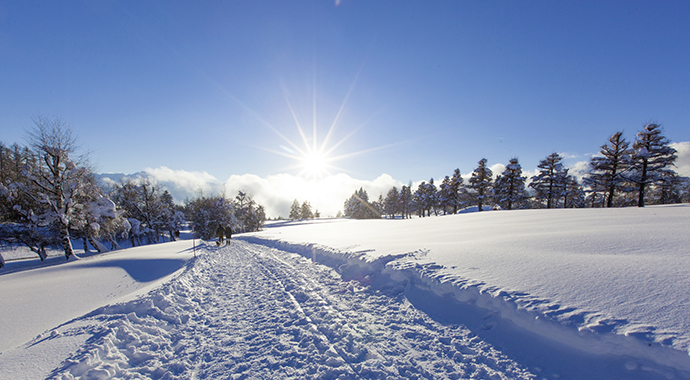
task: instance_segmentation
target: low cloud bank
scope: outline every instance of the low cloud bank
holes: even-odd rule
[[[372,200],[378,199],[379,194],[385,195],[392,186],[402,187],[402,182],[393,179],[389,174],[383,174],[372,181],[355,179],[343,173],[316,180],[308,180],[301,177],[289,174],[280,174],[262,178],[252,174],[236,175],[231,176],[225,183],[226,194],[235,194],[239,191],[247,192],[258,202],[264,206],[269,216],[274,217],[279,216],[288,217],[292,203],[296,199],[300,204],[307,200],[311,205],[313,210],[318,210],[322,216],[335,216],[338,212],[343,210],[344,201],[361,187],[366,190]]]
[[[373,200],[377,199],[380,193],[384,196],[392,186],[402,187],[403,183],[393,179],[389,174],[383,174],[372,181],[355,179],[343,173],[316,180],[309,180],[292,174],[279,174],[263,178],[253,174],[233,175],[223,183],[206,172],[192,172],[161,167],[156,169],[148,168],[141,172],[130,174],[115,173],[99,174],[100,179],[106,184],[112,186],[128,180],[136,181],[146,179],[169,191],[176,202],[181,204],[187,199],[193,199],[200,195],[213,196],[224,194],[229,197],[233,197],[240,191],[250,194],[259,204],[263,205],[269,217],[288,216],[292,204],[295,199],[301,204],[307,200],[323,217],[334,216],[343,209],[344,201],[360,188],[364,188]]]
[[[212,196],[224,194],[229,197],[234,196],[240,191],[245,192],[253,197],[259,203],[263,205],[269,217],[288,216],[292,204],[295,199],[301,204],[305,201],[309,202],[314,210],[318,210],[323,217],[335,216],[338,212],[343,210],[344,201],[361,187],[367,191],[371,201],[378,199],[379,195],[385,197],[389,189],[394,186],[400,188],[406,184],[393,178],[386,173],[373,180],[360,180],[343,173],[316,180],[311,180],[290,174],[278,174],[263,178],[252,174],[232,175],[224,183],[206,172],[192,172],[161,167],[159,168],[148,168],[141,172],[133,174],[99,174],[102,181],[111,186],[127,179],[136,180],[147,179],[170,192],[176,202],[182,204],[187,199],[193,199],[201,194]],[[675,170],[681,176],[690,177],[690,141],[669,144],[679,152]],[[581,179],[589,168],[589,160],[572,163],[567,165],[570,169],[569,173]],[[495,176],[502,173],[505,168],[504,164],[496,163],[490,167]],[[523,174],[529,178],[537,173],[537,169],[527,170],[523,167]],[[466,184],[469,183],[470,172],[463,175]],[[442,178],[438,178],[434,180],[437,186],[441,185]],[[422,181],[413,182],[413,190]]]

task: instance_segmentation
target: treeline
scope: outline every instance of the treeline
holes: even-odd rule
[[[311,202],[305,201],[300,205],[299,201],[296,198],[292,203],[289,215],[289,220],[301,220],[319,218],[321,213],[317,210],[312,211]]]
[[[591,158],[588,172],[579,182],[562,163],[563,157],[557,153],[552,153],[538,163],[538,173],[527,182],[517,158],[512,158],[502,173],[494,177],[486,159],[481,159],[466,184],[458,169],[450,176],[445,176],[438,188],[432,179],[423,182],[412,192],[412,185],[391,188],[385,196],[380,195],[378,200],[370,201],[367,192],[361,188],[344,202],[344,212],[346,217],[362,219],[400,216],[405,219],[415,214],[421,217],[442,214],[454,214],[465,208],[476,207],[478,211],[489,209],[563,208],[644,206],[648,204],[665,204],[690,202],[689,179],[680,177],[672,168],[677,157],[677,151],[670,147],[658,124],[647,124],[637,135],[632,145],[624,138],[622,132],[615,132],[600,149],[600,154]]]
[[[46,248],[61,246],[67,259],[74,255],[72,239],[81,239],[86,252],[89,244],[99,252],[119,248],[123,241],[129,242],[132,246],[176,239],[184,222],[189,221],[202,238],[210,238],[218,224],[231,227],[235,232],[255,231],[261,228],[265,219],[264,208],[242,192],[231,201],[222,196],[208,198],[201,195],[196,199],[186,201],[184,206],[176,205],[171,195],[148,180],[125,181],[109,188],[98,182],[86,156],[76,156],[77,144],[69,126],[59,119],[36,118],[33,129],[28,133],[29,146],[15,144],[8,146],[0,142],[0,244],[25,245],[43,260],[47,257]],[[0,254],[0,267],[5,265]]]

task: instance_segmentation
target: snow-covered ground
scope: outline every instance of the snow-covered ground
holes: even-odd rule
[[[0,274],[0,379],[43,378],[290,378],[485,378],[641,379],[690,378],[690,264],[690,205],[638,209],[536,210],[487,212],[407,220],[329,220],[275,223],[258,233],[237,235],[227,247],[204,243],[193,260],[190,241],[161,244],[88,257],[74,262],[31,269],[12,261]]]

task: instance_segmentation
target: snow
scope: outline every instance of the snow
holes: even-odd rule
[[[49,329],[80,316],[104,305],[125,300],[146,292],[179,271],[192,255],[190,240],[176,243],[141,247],[69,261],[57,257],[48,259],[52,265],[33,268],[25,262],[18,261],[8,262],[0,277],[0,305],[0,334],[3,338],[0,342],[0,358],[1,378],[20,378],[6,374],[8,355],[23,365],[31,358],[20,354],[21,360],[8,352]]]
[[[482,378],[645,379],[690,378],[690,236],[690,205],[645,208],[494,211],[404,220],[325,220],[273,223],[260,232],[236,235],[227,247],[203,242],[194,260],[190,240],[115,251],[68,262],[34,268],[12,260],[0,272],[0,369],[0,379],[31,378],[83,379],[92,378]]]

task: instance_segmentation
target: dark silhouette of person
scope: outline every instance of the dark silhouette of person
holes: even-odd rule
[[[223,225],[219,225],[216,231],[216,234],[218,238],[217,245],[219,246],[223,243],[224,235],[225,232],[223,227],[221,226]]]
[[[225,234],[227,238],[227,241],[226,241],[229,245],[230,238],[231,240],[232,230],[230,226],[226,226],[228,227],[225,227]]]

